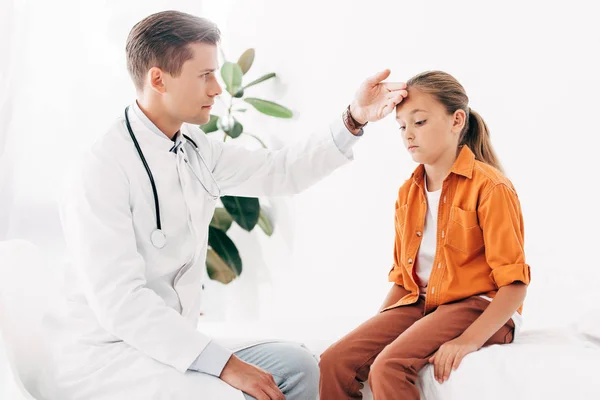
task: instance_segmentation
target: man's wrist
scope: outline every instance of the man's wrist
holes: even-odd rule
[[[234,368],[234,370],[239,360],[235,355],[236,354],[232,354],[225,364],[220,373],[219,378],[222,378],[227,368],[227,372],[231,372],[230,371],[229,369]]]
[[[362,125],[363,126],[367,124],[368,122],[361,114],[359,110],[359,107],[357,106],[353,103],[351,103],[349,107],[349,111],[351,116],[358,125]]]
[[[356,109],[358,108],[351,104],[347,107],[342,116],[344,123],[346,127],[352,134],[357,135],[361,130],[367,123],[362,121],[362,117],[356,118],[355,115],[360,115]]]

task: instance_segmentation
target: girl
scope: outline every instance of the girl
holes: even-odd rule
[[[442,384],[459,365],[464,356],[488,345],[510,343],[518,331],[522,306],[530,279],[530,270],[525,261],[523,220],[519,200],[512,184],[504,175],[490,143],[489,132],[482,118],[470,108],[464,88],[449,74],[434,70],[415,76],[407,82],[408,97],[397,106],[396,115],[403,141],[414,161],[420,164],[400,189],[396,203],[394,261],[389,277],[393,285],[379,313],[330,347],[321,357],[320,400],[360,399],[362,384],[368,378],[375,400],[420,399],[416,381],[419,371],[428,363],[434,364],[434,377]]]

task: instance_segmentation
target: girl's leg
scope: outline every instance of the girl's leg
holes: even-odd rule
[[[422,317],[424,301],[420,299],[417,304],[395,308],[378,314],[364,323],[327,349],[321,356],[320,364],[320,400],[330,400],[361,399],[362,382],[367,380],[370,368],[377,355],[389,344],[393,342],[403,332]]]
[[[373,363],[369,377],[369,381],[375,400],[391,400],[395,399],[412,400],[418,400],[420,397],[416,382],[419,371],[427,364],[429,359],[441,345],[461,335],[481,314],[490,303],[476,295],[464,300],[440,306],[433,312],[422,318],[407,329],[379,354]],[[487,341],[485,345],[511,343],[515,324],[510,319],[502,328]]]

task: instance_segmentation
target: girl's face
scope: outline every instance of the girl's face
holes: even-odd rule
[[[466,114],[463,110],[458,110],[453,114],[448,114],[444,106],[431,95],[414,88],[409,88],[407,97],[396,108],[396,119],[399,125],[404,144],[415,162],[428,165],[433,165],[442,157],[450,153],[456,154],[461,131],[464,126]]]

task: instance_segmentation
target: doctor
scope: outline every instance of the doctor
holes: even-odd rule
[[[197,126],[207,122],[216,97],[222,92],[216,78],[219,29],[210,21],[173,10],[152,15],[135,25],[128,38],[126,48],[127,67],[137,90],[137,101],[130,105],[105,135],[94,144],[75,171],[62,205],[62,220],[71,262],[67,272],[64,310],[53,319],[52,332],[55,349],[53,387],[57,399],[194,399],[219,400],[253,398],[261,400],[315,399],[318,391],[318,366],[312,355],[303,346],[289,343],[264,343],[233,352],[197,329],[202,282],[205,277],[208,229],[218,198],[224,195],[258,197],[299,193],[352,159],[352,148],[366,123],[386,117],[407,94],[403,83],[382,83],[389,74],[388,69],[364,81],[350,106],[327,127],[317,127],[317,132],[279,151],[251,150],[209,139]]]

